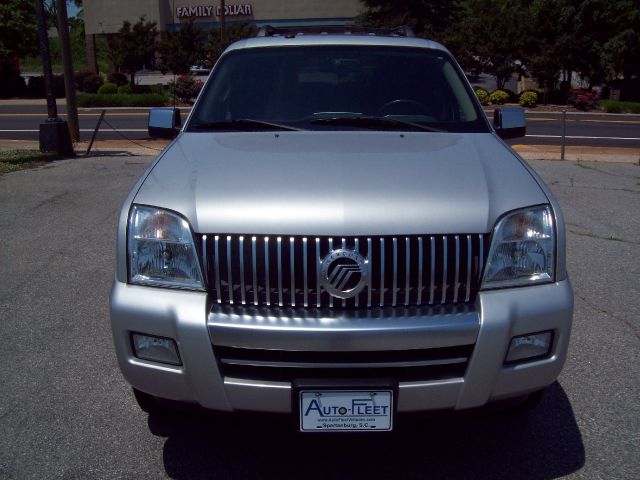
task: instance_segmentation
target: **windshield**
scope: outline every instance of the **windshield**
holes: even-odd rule
[[[399,130],[463,132],[489,132],[487,124],[460,72],[445,52],[420,48],[368,46],[304,46],[257,48],[232,51],[220,60],[196,106],[187,131],[326,130]]]

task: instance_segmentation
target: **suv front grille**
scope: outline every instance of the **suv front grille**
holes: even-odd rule
[[[381,351],[310,352],[302,351],[267,350],[214,346],[214,350],[223,376],[242,379],[292,382],[297,379],[324,378],[340,378],[345,379],[360,378],[378,378],[387,377],[406,382],[411,381],[423,381],[464,377],[468,362],[473,350],[473,345],[413,350]]]
[[[200,236],[200,249],[203,256],[207,281],[213,300],[221,304],[289,307],[342,308],[350,309],[371,307],[469,303],[474,303],[488,245],[488,235],[468,234],[420,236],[401,236],[351,237],[340,238],[320,237],[212,234]],[[320,263],[328,253],[339,248],[355,250],[369,260],[370,280],[365,288],[354,297],[346,299],[333,298],[320,284]]]

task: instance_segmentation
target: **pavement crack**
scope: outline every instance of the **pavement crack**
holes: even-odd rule
[[[575,296],[584,302],[585,305],[590,308],[597,313],[603,314],[608,316],[616,320],[620,321],[630,328],[636,338],[640,339],[640,330],[628,320],[625,318],[612,313],[594,304],[589,301],[584,297],[574,292]]]
[[[640,194],[640,190],[638,190],[627,188],[612,188],[595,186],[591,186],[575,185],[572,178],[569,185],[565,184],[557,183],[552,184],[555,186],[570,188],[583,189],[605,191],[610,191],[627,192],[636,194]]]
[[[591,164],[587,164],[581,161],[578,161],[573,164],[580,168],[600,173],[605,175],[617,177],[636,179],[640,178],[636,175],[621,174],[617,173],[609,172]]]
[[[628,240],[613,236],[607,236],[609,237],[599,235],[589,232],[582,232],[570,229],[567,230],[574,235],[598,239],[602,240],[620,242],[629,244],[640,245],[640,242]]]

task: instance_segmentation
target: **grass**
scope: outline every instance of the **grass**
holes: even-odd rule
[[[0,151],[0,175],[7,173],[25,169],[34,168],[43,165],[45,162],[55,160],[61,157],[54,153],[45,153],[35,150],[9,150],[7,151]]]
[[[168,97],[158,94],[93,94],[79,93],[77,97],[78,106],[86,108],[91,107],[157,107],[167,105]]]
[[[607,113],[633,113],[640,114],[640,102],[628,102],[607,100],[603,100],[601,103],[602,106]]]

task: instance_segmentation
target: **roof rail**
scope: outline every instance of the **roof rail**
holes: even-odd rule
[[[356,35],[379,36],[416,37],[411,27],[405,25],[392,28],[375,28],[347,25],[332,25],[302,26],[274,27],[270,25],[262,26],[257,35],[259,37],[271,37],[280,36],[288,38],[293,38],[300,35]]]

